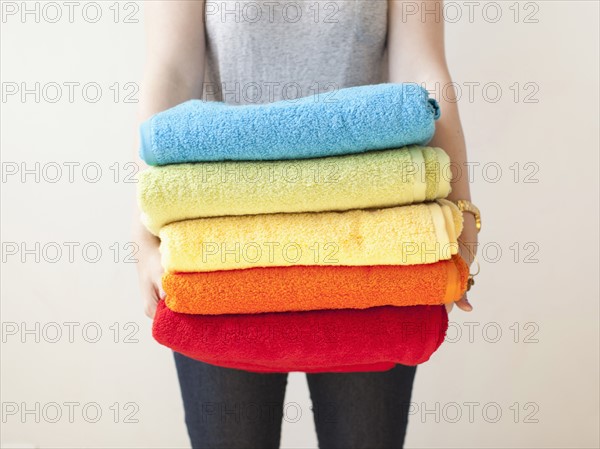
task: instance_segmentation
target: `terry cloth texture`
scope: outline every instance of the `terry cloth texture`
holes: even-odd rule
[[[299,312],[228,315],[190,315],[173,312],[161,301],[158,306],[153,327],[154,338],[160,343],[189,357],[216,365],[260,372],[280,372],[301,371],[306,372],[373,371],[391,369],[395,364],[414,365],[426,362],[443,341],[448,324],[445,306],[376,307],[362,310],[324,310]]]
[[[354,210],[343,212],[328,212],[289,214],[272,214],[208,218],[182,221],[170,224],[160,229],[162,263],[165,270],[173,272],[194,272],[263,267],[309,265],[349,265],[353,266],[378,265],[408,265],[430,263],[448,259],[457,252],[457,237],[462,229],[462,215],[454,203],[441,199],[435,202],[381,209]]]
[[[155,115],[140,126],[141,139],[140,156],[148,165],[163,165],[190,162],[236,160],[275,160],[312,158],[364,152],[371,150],[397,148],[414,144],[424,145],[432,138],[435,131],[435,121],[439,116],[439,108],[435,99],[430,99],[427,91],[416,84],[379,84],[341,89],[333,95],[320,93],[293,101],[281,101],[267,104],[234,106],[219,102],[191,100]]]
[[[138,202],[142,211],[142,220],[152,233],[157,234],[162,226],[177,221],[196,218],[237,215],[331,211],[395,206],[433,200],[446,197],[450,191],[449,167],[450,159],[441,148],[411,146],[404,149],[376,151],[353,155],[289,161],[236,162],[180,164],[150,168],[140,173],[138,185]]]
[[[429,264],[403,266],[399,265],[371,266],[304,266],[257,268],[197,273],[164,273],[162,285],[166,295],[165,303],[171,310],[181,313],[209,315],[299,311],[330,309],[362,309],[384,305],[399,306],[432,305],[449,303],[459,300],[466,290],[469,271],[467,264],[458,254],[451,259]]]

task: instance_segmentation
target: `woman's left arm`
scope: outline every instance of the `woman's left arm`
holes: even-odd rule
[[[466,168],[467,157],[465,141],[459,116],[455,92],[446,61],[444,43],[443,1],[427,0],[419,2],[396,0],[388,0],[388,33],[389,83],[413,82],[430,89],[437,85],[445,98],[438,99],[442,114],[436,125],[435,135],[430,145],[444,148],[452,162],[461,168],[462,176],[455,177],[452,181],[452,192],[447,199],[454,200],[470,200],[470,189]],[[464,215],[464,227],[461,235],[460,254],[470,265],[476,249],[477,235],[474,217],[468,213]],[[465,296],[456,303],[461,310],[469,311],[473,309]]]

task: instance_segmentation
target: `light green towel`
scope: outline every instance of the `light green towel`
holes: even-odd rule
[[[139,174],[138,201],[143,214],[142,220],[154,235],[166,224],[187,219],[222,216],[331,211],[341,211],[355,209],[389,207],[434,200],[445,197],[450,193],[449,158],[441,148],[412,146],[399,149],[367,152],[361,154],[301,160],[246,162],[210,162],[152,167]]]

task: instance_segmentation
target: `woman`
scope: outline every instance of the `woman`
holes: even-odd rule
[[[445,61],[441,1],[412,2],[377,0],[307,1],[293,2],[213,1],[154,1],[146,3],[147,57],[140,119],[145,120],[153,114],[193,98],[224,101],[235,104],[267,102],[309,95],[319,91],[383,82],[415,82],[429,87],[449,85],[451,80]],[[275,447],[279,445],[283,403],[287,378],[286,374],[258,374],[212,366],[174,354],[184,403],[187,427],[193,447]],[[403,445],[415,367],[398,366],[388,372],[307,375],[320,447],[399,447]],[[153,318],[157,303],[163,293],[160,286],[161,268],[157,240],[140,225],[137,237],[140,247],[139,272],[146,313]],[[454,163],[463,167],[467,159],[455,98],[439,98],[442,113],[432,145],[444,148]],[[470,200],[469,186],[465,175],[453,180],[451,200]],[[466,214],[461,241],[476,242],[475,220],[471,214]],[[456,305],[469,312],[472,308],[465,296]],[[461,255],[471,263],[471,251],[461,246]],[[453,89],[443,89],[448,95]]]

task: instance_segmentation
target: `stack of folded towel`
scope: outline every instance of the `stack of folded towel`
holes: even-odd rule
[[[149,230],[160,237],[166,299],[159,304],[152,333],[159,342],[190,357],[222,366],[261,372],[337,372],[386,370],[398,363],[414,366],[427,360],[443,341],[448,323],[444,304],[458,300],[467,288],[468,267],[457,253],[457,237],[462,229],[462,216],[454,204],[444,199],[451,190],[446,174],[450,160],[442,149],[423,146],[432,138],[439,112],[436,102],[420,87],[410,84],[384,84],[339,90],[332,102],[321,95],[265,105],[235,106],[193,100],[156,115],[142,125],[141,156],[151,167],[140,174],[138,196],[143,221]]]

